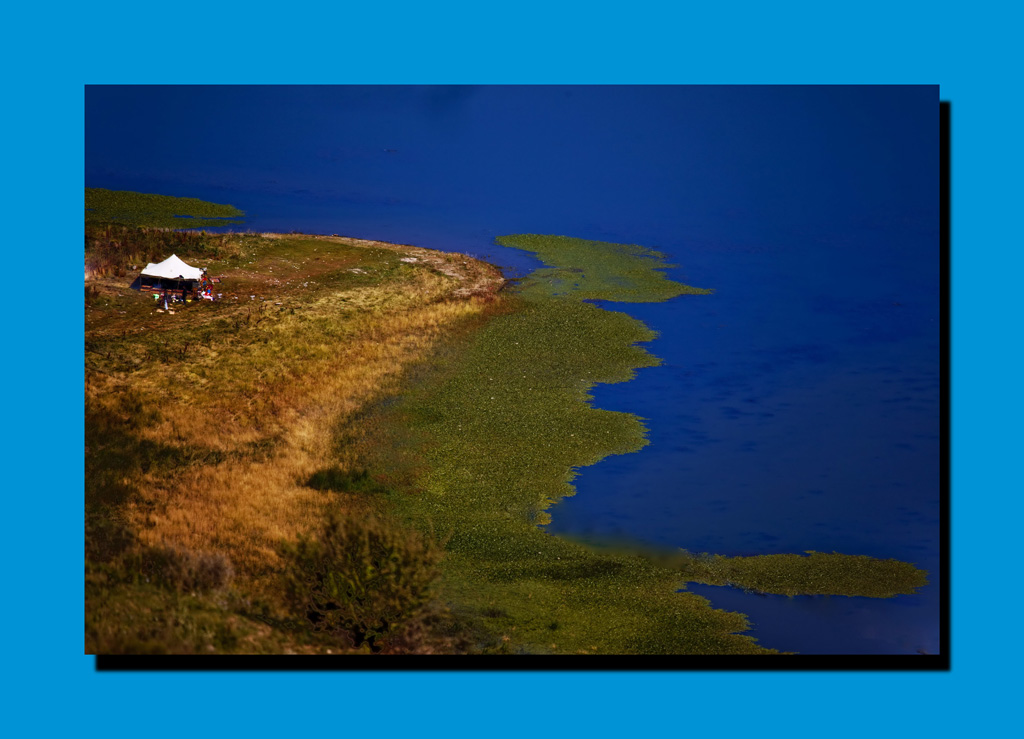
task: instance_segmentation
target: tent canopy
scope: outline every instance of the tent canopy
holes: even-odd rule
[[[145,276],[173,279],[200,280],[204,270],[189,265],[173,254],[167,259],[159,263],[149,263],[141,273]]]

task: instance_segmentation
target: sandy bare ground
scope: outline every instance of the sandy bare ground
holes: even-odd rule
[[[403,254],[402,261],[427,266],[458,281],[458,285],[451,293],[452,297],[495,294],[507,281],[497,267],[459,253],[448,253],[416,246],[338,236],[302,235],[303,238],[311,238],[358,247],[384,249]],[[294,238],[299,235],[264,233],[260,235],[267,238]]]

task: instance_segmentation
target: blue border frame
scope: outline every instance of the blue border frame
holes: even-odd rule
[[[8,73],[8,149],[14,156],[5,187],[10,216],[7,257],[24,277],[41,285],[6,305],[11,335],[6,364],[9,435],[17,440],[9,460],[6,628],[13,658],[7,670],[13,718],[40,735],[96,729],[110,736],[272,732],[307,730],[519,735],[523,732],[650,735],[656,732],[818,730],[849,737],[867,731],[946,735],[961,721],[1001,727],[1015,680],[1002,644],[1014,633],[982,608],[997,594],[1013,598],[1004,569],[1020,505],[1008,462],[1016,457],[1018,395],[999,391],[1020,382],[1014,332],[1005,337],[998,322],[1019,314],[1013,281],[1022,260],[1007,217],[1020,208],[1020,98],[1016,69],[1019,21],[1008,3],[976,3],[958,14],[928,3],[870,1],[843,6],[814,3],[633,3],[626,7],[523,2],[510,6],[393,2],[381,6],[290,7],[284,18],[247,4],[176,3],[173,8],[109,2],[102,8],[7,11],[13,41],[1,51]],[[953,667],[946,673],[397,673],[97,674],[82,650],[80,571],[67,565],[81,558],[81,306],[77,260],[59,261],[80,249],[84,83],[264,83],[939,83],[941,99],[953,102],[952,324],[953,518]]]

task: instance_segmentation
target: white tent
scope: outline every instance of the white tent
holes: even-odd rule
[[[201,280],[203,269],[190,266],[175,255],[159,263],[149,263],[141,273],[143,276],[156,277],[179,280]]]

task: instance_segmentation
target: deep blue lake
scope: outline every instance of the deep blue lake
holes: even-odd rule
[[[816,550],[906,560],[929,571],[931,584],[917,594],[889,599],[760,596],[710,586],[691,586],[718,607],[747,613],[762,645],[807,654],[892,654],[939,651],[940,351],[939,152],[938,87],[90,87],[86,88],[86,186],[188,196],[235,205],[248,213],[241,230],[333,233],[474,254],[520,276],[539,264],[526,255],[494,245],[494,237],[514,233],[547,233],[650,246],[668,254],[674,279],[717,291],[658,304],[603,304],[639,318],[661,334],[647,348],[664,361],[628,383],[595,387],[595,406],[638,414],[646,420],[651,444],[636,454],[611,457],[579,472],[576,495],[551,508],[550,532],[595,541],[616,537],[656,546],[738,555]]]

